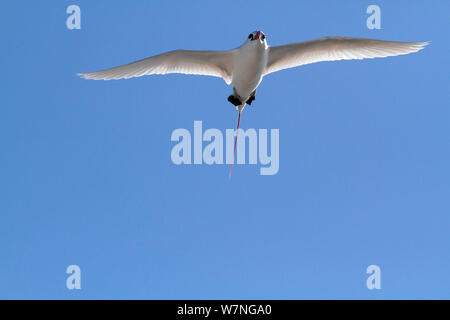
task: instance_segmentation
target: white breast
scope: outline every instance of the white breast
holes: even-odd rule
[[[232,80],[233,86],[239,96],[243,99],[247,99],[250,95],[258,86],[261,81],[267,63],[268,55],[268,50],[262,45],[256,42],[250,43],[241,47],[235,57],[235,62]]]

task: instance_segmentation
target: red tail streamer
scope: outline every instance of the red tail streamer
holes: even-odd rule
[[[229,178],[230,180],[231,178],[232,170],[234,162],[234,161],[236,150],[238,136],[240,124],[241,115],[242,111],[242,108],[240,111],[239,109],[239,113],[237,129],[235,140],[234,146],[233,159],[230,167]]]

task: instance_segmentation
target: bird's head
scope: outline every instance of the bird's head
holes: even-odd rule
[[[266,43],[266,38],[265,34],[261,31],[255,31],[249,34],[246,42],[251,43],[257,43],[265,45]]]

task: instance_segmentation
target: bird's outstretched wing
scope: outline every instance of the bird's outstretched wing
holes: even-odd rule
[[[264,74],[267,74],[286,69],[308,64],[324,61],[329,61],[359,59],[393,56],[407,54],[421,50],[429,42],[399,42],[356,38],[342,37],[326,37],[310,41],[281,46],[270,47],[268,63]]]
[[[158,74],[166,74],[175,73],[201,75],[220,77],[224,79],[227,84],[231,83],[234,61],[234,50],[228,51],[201,51],[175,50],[118,67],[90,73],[79,73],[78,75],[86,79],[102,80],[125,79],[147,75]]]

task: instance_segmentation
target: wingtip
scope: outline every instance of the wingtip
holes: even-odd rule
[[[430,41],[426,41],[422,42],[419,42],[415,44],[417,45],[421,48],[419,49],[423,49],[426,45],[427,46],[432,42]]]
[[[423,50],[426,46],[430,44],[430,41],[426,41],[424,42],[415,42],[410,46],[411,52],[417,52]]]
[[[76,75],[81,78],[83,79],[90,80],[100,80],[98,79],[91,74],[89,73],[77,73]]]

